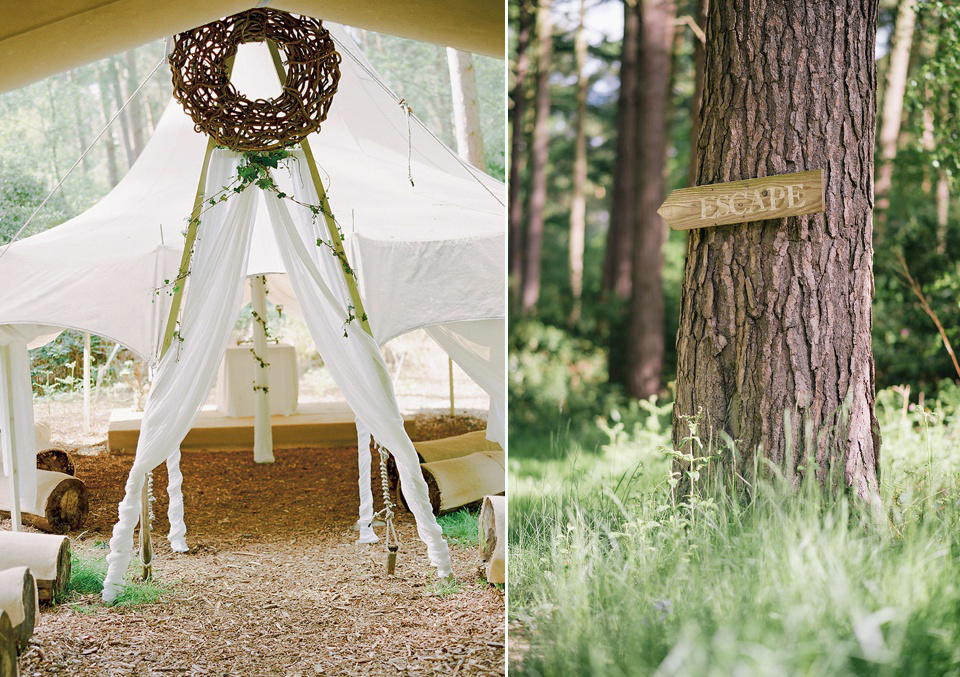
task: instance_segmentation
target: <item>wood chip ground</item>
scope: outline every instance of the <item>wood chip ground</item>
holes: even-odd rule
[[[384,545],[356,544],[357,464],[356,448],[277,451],[274,465],[255,465],[251,452],[185,452],[183,458],[185,511],[191,553],[173,554],[166,541],[166,474],[162,466],[155,474],[155,581],[168,590],[157,604],[128,608],[102,606],[95,594],[43,611],[34,637],[19,662],[22,676],[180,676],[449,675],[504,675],[504,594],[479,578],[480,555],[476,546],[450,546],[458,585],[451,591],[438,586],[411,516],[401,511],[398,527],[401,543],[396,576],[386,577]],[[72,534],[75,550],[103,558],[133,455],[108,453],[102,444],[84,448],[75,457],[78,475],[91,489],[91,509],[85,532]],[[419,417],[416,438],[428,439],[475,430],[483,423],[474,417]]]

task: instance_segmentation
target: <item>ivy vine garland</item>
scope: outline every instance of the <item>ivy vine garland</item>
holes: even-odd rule
[[[267,151],[292,145],[318,129],[326,118],[340,78],[340,56],[329,33],[319,20],[264,8],[248,10],[179,34],[169,59],[173,77],[173,94],[193,120],[197,131],[206,133],[223,146],[238,151]],[[236,55],[239,44],[267,41],[275,42],[285,58],[287,75],[282,94],[276,98],[251,100],[239,93],[230,81],[227,62]]]

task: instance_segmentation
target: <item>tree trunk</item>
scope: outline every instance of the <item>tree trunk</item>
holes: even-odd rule
[[[674,410],[674,440],[677,447],[695,455],[718,449],[723,432],[736,441],[738,454],[725,457],[730,470],[750,482],[756,452],[781,468],[786,478],[795,484],[812,468],[820,481],[842,479],[859,497],[876,501],[880,442],[874,410],[875,387],[871,345],[872,249],[872,193],[876,82],[874,52],[877,17],[877,0],[805,1],[767,0],[745,10],[741,3],[711,3],[707,27],[704,95],[699,142],[698,185],[821,168],[826,174],[825,213],[691,231],[688,241],[678,337],[677,397]],[[697,433],[704,443],[704,452],[684,442],[691,429],[688,417],[700,416]]]
[[[136,158],[136,153],[133,146],[132,139],[132,135],[128,112],[125,109],[119,116],[119,120],[121,127],[121,138],[125,152],[126,164],[127,170],[131,167]],[[120,110],[123,105],[125,100],[123,96],[116,58],[116,57],[107,60],[107,75],[111,92],[114,98],[115,106],[115,110]]]
[[[509,182],[509,272],[512,300],[516,302],[523,276],[524,224],[524,202],[522,198],[521,177],[526,147],[524,128],[527,105],[527,85],[530,63],[530,50],[534,16],[531,9],[529,0],[519,0],[519,21],[517,41],[516,73],[512,96],[510,156]]]
[[[6,612],[10,616],[15,632],[17,647],[20,652],[26,650],[28,641],[33,635],[39,613],[36,582],[29,568],[23,565],[0,570],[0,609]]]
[[[447,51],[458,153],[470,163],[481,170],[485,170],[486,166],[477,94],[476,76],[472,56],[468,53],[447,47]]]
[[[638,81],[639,36],[641,20],[639,0],[624,0],[624,33],[620,69],[620,87],[617,118],[617,146],[611,203],[610,224],[607,236],[602,286],[604,291],[611,292],[615,298],[623,300],[629,299],[632,286],[631,270],[632,254],[632,237],[636,164],[637,93]]]
[[[107,159],[108,175],[111,188],[117,185],[120,179],[120,174],[117,159],[116,147],[117,147],[115,130],[111,127],[105,135],[105,144]],[[97,64],[99,88],[103,125],[106,126],[112,118],[112,111],[110,107],[109,86],[109,75],[102,62]]]
[[[0,675],[15,677],[18,675],[18,665],[16,641],[16,634],[9,616],[5,611],[0,610]]]
[[[624,302],[630,299],[632,287],[632,250],[637,164],[637,117],[641,13],[639,0],[624,0],[624,32],[621,56],[620,79],[617,119],[617,146],[611,203],[610,222],[606,243],[602,288],[606,296]],[[610,383],[627,385],[627,335],[629,324],[629,312],[619,312],[619,307],[612,316],[608,342],[608,379]]]
[[[937,244],[937,252],[943,255],[946,251],[946,243],[950,201],[949,178],[945,169],[940,168],[937,185],[936,196],[937,228],[936,236]]]
[[[666,149],[669,126],[667,116],[676,5],[672,0],[644,0],[642,19],[640,73],[638,93],[637,162],[637,183],[632,246],[632,289],[628,345],[628,390],[635,397],[646,398],[660,391],[664,352],[664,309],[662,284],[663,246],[666,226],[657,211],[664,198],[665,188]]]
[[[901,0],[898,11],[889,62],[879,135],[881,158],[875,189],[876,203],[878,214],[878,230],[886,218],[885,212],[889,205],[889,192],[892,184],[893,164],[896,155],[900,131],[911,49],[913,37],[916,9],[916,0]]]
[[[138,157],[145,144],[145,122],[144,109],[147,104],[145,96],[139,96],[135,99],[131,100],[125,112],[129,116],[131,139],[134,160]],[[125,99],[131,97],[140,84],[138,74],[135,51],[131,49],[125,52],[126,85],[125,90]]]
[[[484,496],[479,518],[480,551],[483,564],[482,568],[485,579],[490,583],[505,583],[505,577],[507,550],[506,519],[506,498],[501,496]]]
[[[585,245],[586,211],[586,200],[587,150],[585,126],[588,84],[585,68],[587,46],[584,30],[585,0],[580,1],[580,21],[576,32],[575,45],[577,76],[577,107],[575,125],[575,151],[570,222],[569,253],[569,269],[572,297],[572,305],[567,324],[573,329],[580,321],[583,286],[583,261]]]
[[[537,28],[538,52],[536,94],[536,103],[531,160],[531,181],[528,223],[524,253],[524,266],[521,296],[521,311],[525,314],[532,314],[539,299],[541,258],[547,191],[546,173],[548,157],[548,128],[550,108],[549,80],[552,55],[552,33],[551,0],[540,0],[537,11]]]
[[[689,179],[689,186],[696,186],[697,170],[697,152],[701,104],[703,92],[704,68],[704,60],[705,56],[704,42],[699,35],[694,35],[694,92],[691,102],[691,133]],[[706,21],[706,15],[709,9],[710,0],[697,0],[696,11],[694,19],[698,27],[703,31]]]

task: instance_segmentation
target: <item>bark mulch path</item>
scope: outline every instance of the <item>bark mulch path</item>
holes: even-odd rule
[[[476,546],[450,544],[458,584],[451,589],[438,584],[411,516],[401,510],[398,525],[401,543],[396,576],[386,577],[384,545],[356,544],[356,448],[277,450],[274,465],[256,465],[249,451],[218,452],[190,451],[183,454],[185,512],[191,553],[175,555],[166,543],[166,469],[155,471],[154,580],[166,590],[158,603],[131,607],[105,607],[91,594],[42,611],[35,635],[20,661],[21,675],[111,676],[116,675],[312,676],[317,675],[499,675],[504,673],[504,593],[479,577],[480,556]],[[91,510],[85,532],[72,535],[75,551],[87,558],[103,559],[132,457],[89,446],[76,456],[77,474],[91,491]],[[418,420],[418,437],[425,439],[477,429],[483,421],[462,417],[434,417]]]

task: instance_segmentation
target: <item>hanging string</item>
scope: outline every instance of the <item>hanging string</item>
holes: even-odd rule
[[[117,119],[127,106],[137,95],[166,60],[165,55],[119,108],[116,113],[83,152],[73,165],[60,180],[34,211],[9,242],[5,245],[0,253],[0,259],[4,256],[8,250],[10,245],[17,241],[37,215],[64,183],[74,170],[78,167],[95,145]]]
[[[412,173],[412,142],[411,125],[412,107],[402,98],[398,103],[405,113],[407,130],[408,144],[408,178],[412,186],[415,186]]]
[[[506,206],[503,198],[487,186],[480,177],[483,173],[450,149],[421,121],[417,117],[408,116],[408,131],[410,117],[432,138],[474,178],[501,206]],[[363,60],[352,52],[350,48],[335,36],[331,36],[341,54],[346,54],[374,82],[380,86],[394,101],[401,105],[403,100],[395,94],[377,74],[365,64]]]

